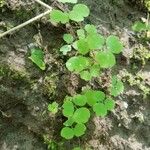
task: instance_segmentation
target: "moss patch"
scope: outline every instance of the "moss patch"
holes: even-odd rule
[[[12,80],[20,81],[23,82],[21,81],[27,82],[31,81],[30,80],[29,76],[26,72],[14,70],[12,70],[9,66],[5,65],[1,65],[0,68],[0,80],[1,80],[5,81],[4,82],[9,80],[7,79]]]
[[[48,95],[46,96],[51,97],[55,95],[58,81],[58,78],[56,74],[49,74],[51,75],[47,75],[44,79],[44,80],[42,88],[43,94]]]

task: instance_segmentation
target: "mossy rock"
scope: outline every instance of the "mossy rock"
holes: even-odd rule
[[[13,69],[6,65],[0,65],[0,80],[4,81],[5,83],[5,81],[8,82],[8,80],[11,81],[17,81],[29,83],[30,79],[29,78],[29,74],[25,73],[27,72],[14,70]]]
[[[59,80],[56,74],[50,74],[52,75],[47,75],[44,79],[44,81],[42,85],[42,88],[43,94],[49,96],[47,97],[51,97],[55,95],[56,93],[56,92],[58,81]]]
[[[134,4],[138,6],[138,8],[143,9],[147,11],[150,11],[150,0],[126,0],[133,5],[134,5]]]

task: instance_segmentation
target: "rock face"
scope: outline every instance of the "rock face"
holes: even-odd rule
[[[65,96],[65,95],[77,92],[81,87],[78,77],[69,74],[65,67],[65,62],[67,58],[64,58],[58,51],[59,48],[62,42],[62,36],[64,32],[64,28],[54,27],[43,18],[43,19],[24,28],[15,33],[0,39],[0,150],[47,150],[47,146],[44,142],[44,136],[48,136],[49,139],[60,141],[59,134],[63,119],[61,113],[54,116],[48,113],[47,110],[48,103],[55,101],[61,104]],[[80,143],[84,148],[88,146],[95,150],[107,150],[111,149],[126,150],[146,150],[150,149],[150,143],[149,130],[150,126],[149,113],[149,100],[144,100],[140,91],[136,91],[136,87],[132,88],[127,85],[125,93],[116,99],[117,107],[115,111],[106,118],[94,118],[92,122],[87,127],[91,130],[80,140]],[[131,37],[132,39],[131,28],[132,23],[140,17],[145,17],[143,13],[131,7],[122,0],[93,0],[81,1],[87,4],[91,10],[91,15],[85,22],[96,24],[99,31],[105,35],[112,34],[116,34],[121,37],[125,45],[124,57],[128,57],[132,52]],[[43,11],[42,9],[30,1],[12,0],[7,2],[7,7],[3,6],[0,10],[0,32],[3,32],[16,25],[32,17],[37,13]],[[37,46],[44,50],[45,54],[45,60],[47,64],[47,68],[44,72],[40,70],[28,59],[32,47],[37,47]],[[122,56],[118,56],[118,65],[116,69],[117,74],[124,67],[134,75],[127,63],[122,60]],[[78,140],[74,140],[69,143],[66,142],[61,148],[65,150],[70,149],[79,142]],[[30,9],[24,9],[24,6],[30,6]],[[150,72],[147,68],[145,72]]]
[[[150,11],[150,1],[148,0],[128,0],[130,1],[127,0],[128,2],[132,4],[136,4],[139,8],[144,9]]]

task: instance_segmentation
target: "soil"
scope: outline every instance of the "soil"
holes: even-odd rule
[[[150,150],[150,93],[145,94],[146,91],[141,89],[138,83],[131,85],[125,72],[129,72],[135,83],[137,81],[136,77],[138,73],[142,74],[142,81],[139,82],[146,90],[150,90],[150,61],[144,58],[144,66],[141,59],[133,58],[135,47],[140,47],[141,43],[147,49],[149,41],[145,44],[136,37],[131,28],[134,22],[142,17],[147,18],[147,13],[143,11],[133,2],[118,0],[88,0],[86,1],[82,0],[82,3],[87,4],[91,10],[91,14],[89,18],[84,21],[88,23],[96,24],[98,31],[104,35],[114,34],[120,37],[125,46],[124,52],[117,57],[117,65],[114,69],[114,73],[120,75],[124,81],[125,86],[125,90],[123,94],[116,98],[116,109],[105,118],[92,117],[90,122],[87,127],[88,131],[82,138],[69,141],[63,141],[64,145],[60,145],[61,139],[59,133],[61,129],[64,119],[60,113],[53,115],[46,110],[49,103],[56,101],[61,105],[66,95],[72,95],[80,91],[82,87],[86,85],[79,77],[67,71],[65,67],[65,63],[68,58],[61,55],[58,51],[62,42],[62,35],[66,32],[64,27],[58,27],[54,26],[44,17],[32,24],[27,26],[12,34],[0,39],[0,150],[48,150],[48,146],[43,137],[47,137],[58,144],[58,150],[70,150],[78,144],[84,149],[101,150]],[[6,2],[0,9],[0,33],[1,33],[27,20],[44,11],[42,7],[36,4],[32,1],[11,0]],[[31,62],[28,58],[30,55],[30,49],[37,46],[43,49],[45,53],[46,71],[42,71]],[[92,81],[88,84],[98,89],[101,86]],[[55,4],[51,1],[45,1],[50,5]]]

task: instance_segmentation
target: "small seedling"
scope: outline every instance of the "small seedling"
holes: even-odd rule
[[[150,24],[145,23],[147,22],[137,21],[137,23],[136,21],[132,27],[132,30],[136,32],[146,31],[150,30]]]
[[[121,92],[122,94],[124,90],[124,86],[121,80],[116,77],[118,76],[113,76],[112,78],[110,90],[111,95],[116,97],[117,96],[121,94]]]
[[[58,103],[54,102],[53,103],[48,105],[48,109],[51,113],[56,114],[58,111]]]

